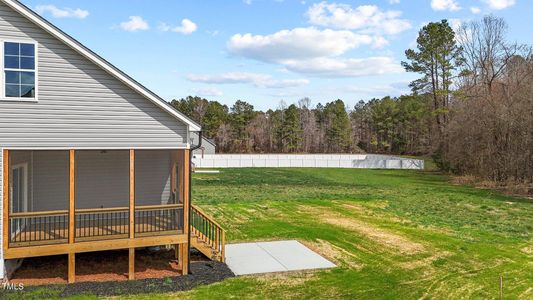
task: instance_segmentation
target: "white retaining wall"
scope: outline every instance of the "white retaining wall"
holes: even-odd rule
[[[392,156],[363,154],[205,154],[202,159],[201,155],[194,155],[193,162],[197,168],[233,168],[256,167],[299,167],[322,168],[369,168],[392,169],[424,169],[424,161],[415,159],[396,157]]]

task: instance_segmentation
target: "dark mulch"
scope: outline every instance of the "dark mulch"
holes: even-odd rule
[[[102,296],[111,296],[150,293],[159,293],[183,291],[189,290],[201,285],[209,284],[221,281],[227,278],[235,276],[225,263],[211,261],[199,261],[191,263],[191,274],[184,276],[178,276],[162,278],[127,281],[87,282],[83,282],[65,285],[27,286],[23,291],[13,292],[8,292],[8,298],[24,298],[24,294],[28,293],[31,295],[33,291],[42,290],[47,290],[51,294],[61,297],[65,297],[83,294]]]

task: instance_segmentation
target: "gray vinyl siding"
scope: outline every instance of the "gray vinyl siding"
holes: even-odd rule
[[[161,150],[144,150],[144,151],[135,151],[135,201],[136,205],[150,205],[167,204],[171,203],[171,154],[169,151]]]
[[[33,211],[64,210],[69,208],[69,155],[68,151],[33,151],[31,179],[33,189],[29,190],[32,197],[31,202]]]
[[[105,148],[120,147],[143,148],[169,148],[184,147],[187,143],[187,125],[178,120],[132,89],[48,33],[20,15],[4,4],[0,2],[0,39],[30,39],[38,42],[38,102],[17,102],[0,100],[0,147],[23,147],[56,148],[70,147]]]
[[[214,143],[210,140],[204,137],[202,139],[202,147],[199,149],[193,151],[193,155],[200,157],[203,154],[215,154],[216,152],[216,147]],[[191,132],[190,137],[190,144],[193,145],[197,145],[198,143],[198,133],[194,132]]]

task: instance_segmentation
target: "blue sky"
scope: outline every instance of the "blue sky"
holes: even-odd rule
[[[425,23],[446,18],[454,25],[481,18],[485,13],[504,17],[509,25],[509,38],[524,43],[533,43],[531,31],[532,0],[368,0],[364,1],[238,0],[210,1],[188,0],[173,1],[163,0],[22,0],[27,5],[165,99],[169,100],[190,95],[198,95],[230,105],[237,99],[248,101],[258,109],[276,108],[281,100],[291,104],[304,97],[311,97],[313,104],[342,98],[350,108],[358,101],[388,95],[396,96],[408,92],[407,84],[417,76],[405,73],[400,66],[404,50],[413,46],[419,29]]]

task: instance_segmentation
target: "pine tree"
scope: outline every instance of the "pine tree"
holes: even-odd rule
[[[421,73],[423,77],[414,81],[410,85],[415,93],[422,92],[431,94],[433,98],[435,120],[439,135],[443,133],[448,118],[447,116],[450,100],[452,79],[454,75],[454,71],[462,64],[461,54],[462,50],[457,44],[455,38],[455,33],[446,20],[439,22],[433,22],[426,25],[419,31],[419,35],[417,39],[417,50],[409,49],[405,52],[407,59],[411,62],[402,62],[402,66],[409,72]]]
[[[300,121],[300,114],[296,105],[292,104],[285,110],[283,126],[285,131],[283,141],[284,139],[284,144],[288,152],[297,152],[300,148],[301,143],[302,139],[302,131]]]
[[[328,152],[346,152],[351,150],[351,129],[349,117],[343,101],[339,99],[325,105],[324,111],[326,122],[326,139]]]

